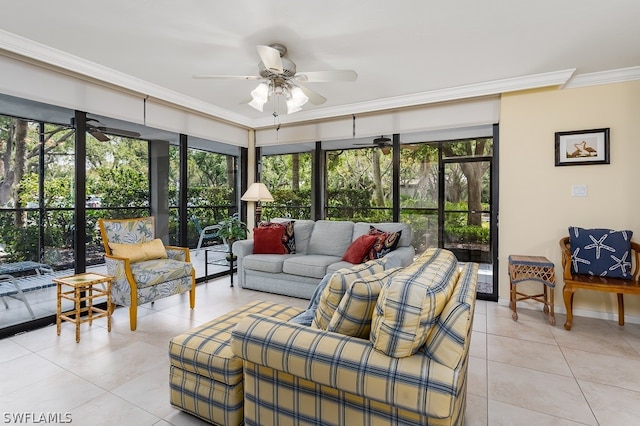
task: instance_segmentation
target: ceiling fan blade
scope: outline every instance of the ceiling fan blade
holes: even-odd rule
[[[141,136],[139,132],[130,131],[122,129],[109,128],[101,126],[90,129],[90,131],[93,136],[93,132],[102,132],[110,134],[117,136],[129,138],[138,138]]]
[[[304,94],[309,98],[309,102],[310,102],[315,105],[319,105],[324,103],[328,100],[326,98],[314,91],[302,85],[298,84],[297,86],[301,89]]]
[[[329,71],[298,72],[295,76],[296,80],[304,82],[351,82],[356,80],[358,76],[356,72],[352,70],[333,70]]]
[[[257,45],[257,50],[261,60],[267,69],[271,71],[279,74],[283,73],[283,67],[282,62],[279,51],[269,46]]]
[[[203,74],[199,74],[197,75],[193,75],[192,78],[197,79],[233,79],[254,80],[261,79],[261,77],[259,76],[251,76],[229,75],[213,75]]]
[[[101,142],[106,142],[110,140],[110,138],[108,137],[103,133],[94,129],[91,129],[87,131],[96,139]]]

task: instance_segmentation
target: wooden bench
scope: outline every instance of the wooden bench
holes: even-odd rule
[[[567,331],[571,329],[573,317],[572,309],[574,293],[576,289],[584,289],[617,294],[618,306],[619,325],[624,325],[624,307],[623,294],[629,294],[640,295],[640,244],[631,241],[632,265],[632,275],[631,279],[614,278],[608,278],[584,274],[578,274],[572,273],[571,251],[570,244],[570,237],[565,237],[560,240],[560,245],[562,252],[562,262],[564,283],[563,294],[564,302],[567,313],[567,319],[564,326]]]

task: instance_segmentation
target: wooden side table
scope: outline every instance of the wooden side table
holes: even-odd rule
[[[510,281],[510,307],[513,311],[512,317],[515,322],[518,318],[516,307],[516,302],[526,300],[533,300],[544,304],[543,310],[545,314],[549,313],[549,323],[555,326],[554,305],[554,299],[555,277],[554,264],[545,257],[539,256],[510,255],[508,259],[508,266]],[[517,291],[517,283],[530,280],[539,282],[543,284],[543,293],[531,295],[525,294]]]
[[[52,279],[57,285],[57,313],[56,317],[57,335],[61,334],[61,322],[64,320],[74,323],[76,328],[75,332],[76,342],[80,342],[80,324],[87,322],[92,325],[93,320],[107,316],[107,328],[109,333],[111,330],[111,313],[112,309],[111,294],[111,282],[114,277],[95,273],[83,273],[75,275]],[[97,298],[106,296],[107,300],[107,308],[103,309],[93,306],[93,300]],[[74,310],[62,313],[62,299],[70,300],[74,302]],[[95,287],[96,284],[104,284],[104,287]],[[70,287],[71,289],[63,290],[63,286]],[[86,312],[87,314],[83,319],[82,314]],[[83,307],[82,302],[87,302]]]

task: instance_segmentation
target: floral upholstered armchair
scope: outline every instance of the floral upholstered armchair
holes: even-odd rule
[[[130,329],[135,332],[137,325],[137,306],[149,302],[173,295],[190,291],[190,306],[193,310],[195,303],[195,271],[190,261],[189,248],[165,246],[160,239],[155,238],[155,217],[146,217],[142,218],[105,220],[98,220],[105,252],[105,260],[108,274],[115,277],[111,289],[112,300],[114,304],[130,307]]]

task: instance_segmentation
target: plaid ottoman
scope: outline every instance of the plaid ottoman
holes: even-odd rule
[[[170,366],[170,401],[173,406],[215,424],[230,426],[241,425],[244,420],[243,401],[244,397],[243,378],[243,360],[235,355],[230,348],[231,334],[237,322],[251,313],[281,319],[286,321],[301,313],[303,309],[265,302],[253,302],[171,339],[169,346]]]

